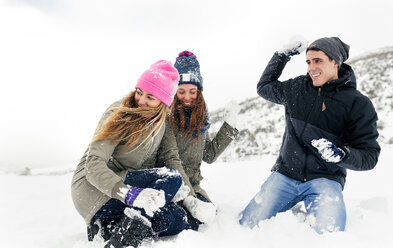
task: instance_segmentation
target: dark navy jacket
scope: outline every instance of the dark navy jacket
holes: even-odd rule
[[[321,87],[314,87],[310,75],[304,75],[281,82],[278,79],[290,57],[281,54],[275,53],[263,73],[257,87],[257,91],[260,96],[275,103],[284,105],[285,109],[286,127],[279,156],[272,170],[277,171],[296,180],[305,181],[323,177],[337,181],[344,187],[346,174],[346,169],[357,170],[369,170],[374,168],[378,160],[380,147],[377,141],[378,133],[376,125],[377,114],[370,100],[356,89],[356,79],[352,68],[346,64],[342,64],[339,73],[339,78],[325,84]],[[330,163],[323,160],[311,143],[312,139],[326,138],[345,151],[346,155],[340,163]]]

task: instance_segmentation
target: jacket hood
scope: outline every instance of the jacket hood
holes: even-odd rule
[[[357,84],[355,74],[352,68],[352,67],[347,64],[343,63],[340,68],[339,73],[339,78],[333,82],[336,84],[338,89],[349,87],[351,87],[355,89],[357,88]]]

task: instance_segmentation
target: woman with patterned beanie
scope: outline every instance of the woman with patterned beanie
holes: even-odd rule
[[[231,107],[226,109],[225,120],[221,128],[213,139],[210,139],[208,132],[211,124],[206,103],[203,96],[203,79],[200,72],[200,66],[196,56],[192,52],[186,51],[182,51],[176,59],[174,66],[178,71],[180,76],[179,85],[174,100],[170,118],[171,125],[175,134],[179,154],[183,167],[192,186],[191,192],[196,194],[190,194],[182,203],[187,211],[188,217],[188,229],[198,230],[200,224],[212,221],[216,215],[216,209],[205,190],[201,188],[200,182],[203,178],[201,174],[201,162],[213,163],[237,135],[239,131],[235,128],[237,115],[239,106],[236,104],[232,103]]]

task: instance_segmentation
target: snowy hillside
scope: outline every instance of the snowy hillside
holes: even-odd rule
[[[241,111],[238,118],[240,135],[230,146],[219,159],[221,161],[227,161],[257,158],[262,155],[266,154],[277,155],[281,144],[281,138],[284,131],[284,111],[283,107],[265,100],[259,97],[254,97],[240,103]],[[392,110],[393,106],[393,47],[387,47],[354,58],[348,62],[353,68],[357,77],[357,86],[359,90],[370,98],[374,105],[379,116],[378,127],[380,133],[379,142],[382,144],[393,144],[393,123],[391,123],[393,116]],[[223,109],[219,109],[211,113],[211,119],[213,123],[211,133],[214,138],[214,134],[222,124],[222,119]],[[255,78],[255,89],[259,79]],[[280,78],[282,81],[286,78]]]
[[[393,110],[393,47],[387,47],[389,48],[384,48],[371,53],[366,54],[356,57],[349,61],[351,65],[356,73],[358,85],[358,89],[371,99],[375,107],[379,117],[378,127],[380,133],[380,137],[379,141],[384,144],[393,144],[393,139],[392,132],[393,124],[391,121],[393,116],[392,108]]]

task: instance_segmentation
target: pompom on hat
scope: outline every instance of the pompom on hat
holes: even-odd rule
[[[171,61],[160,60],[155,63],[151,65],[149,69],[142,73],[135,87],[135,88],[139,88],[147,92],[155,97],[169,107],[172,102],[177,89],[179,79],[179,75],[177,70],[172,65]]]
[[[180,76],[179,85],[184,84],[191,84],[195,85],[201,90],[203,90],[203,79],[200,72],[200,65],[198,61],[196,56],[192,52],[185,50],[180,53],[176,59],[174,66],[178,71]]]
[[[314,48],[318,49],[322,51],[328,56],[334,60],[338,63],[340,68],[342,63],[348,59],[350,46],[341,41],[338,37],[326,37],[315,40],[307,49],[307,52],[313,49]]]

